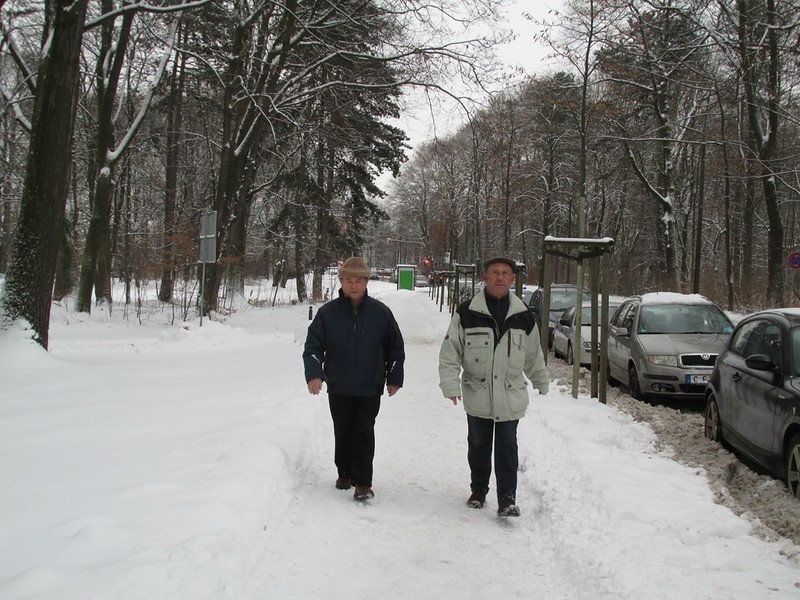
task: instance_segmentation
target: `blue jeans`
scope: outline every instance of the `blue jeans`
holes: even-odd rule
[[[471,472],[471,490],[488,493],[491,473],[492,451],[494,436],[494,463],[498,500],[508,499],[514,502],[516,498],[517,476],[518,467],[517,420],[500,422],[467,415],[468,427],[468,460]]]

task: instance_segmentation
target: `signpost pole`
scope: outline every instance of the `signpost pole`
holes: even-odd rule
[[[199,252],[199,261],[202,265],[201,276],[201,286],[199,303],[200,309],[200,326],[202,328],[204,308],[205,280],[206,262],[216,263],[216,211],[207,211],[201,214],[200,229]]]

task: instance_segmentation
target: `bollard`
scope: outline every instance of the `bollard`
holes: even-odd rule
[[[311,321],[313,317],[313,307],[311,306],[309,306],[308,315],[308,320]]]

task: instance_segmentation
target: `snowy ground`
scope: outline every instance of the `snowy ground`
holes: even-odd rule
[[[764,473],[759,473],[755,465],[748,466],[727,449],[706,439],[703,430],[703,405],[693,402],[669,402],[664,405],[654,405],[637,401],[628,396],[626,388],[610,388],[607,400],[609,404],[627,412],[638,421],[648,422],[658,436],[658,447],[684,464],[702,468],[709,479],[717,501],[750,520],[756,533],[767,540],[775,540],[781,537],[788,539],[800,546],[800,502],[789,494],[785,484]],[[559,374],[563,368],[556,361],[551,361],[551,374]],[[572,381],[570,376],[564,381]],[[800,547],[795,546],[795,554]]]
[[[748,471],[725,451],[708,444],[700,453],[691,449],[703,436],[679,434],[685,423],[696,430],[698,415],[626,401],[623,392],[612,389],[607,407],[585,397],[573,401],[565,385],[533,400],[520,426],[521,468],[518,496],[522,518],[498,521],[492,502],[482,511],[467,508],[466,421],[462,410],[440,396],[436,368],[438,347],[449,318],[422,292],[397,291],[390,283],[370,282],[370,293],[392,306],[407,342],[406,385],[393,399],[385,398],[378,419],[374,501],[364,507],[333,487],[332,432],[325,398],[306,394],[300,357],[309,307],[278,302],[276,307],[244,308],[223,321],[180,323],[167,312],[128,313],[78,315],[65,306],[54,308],[50,353],[40,350],[17,329],[0,335],[0,599],[157,599],[454,598],[641,599],[797,598],[800,594],[800,548],[796,545],[797,511],[769,523],[725,489],[737,480],[722,478],[717,471]],[[794,503],[778,482],[753,474],[755,492]],[[566,380],[566,367],[551,359],[553,378]]]

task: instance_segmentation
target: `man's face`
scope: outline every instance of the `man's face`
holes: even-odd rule
[[[487,293],[498,299],[503,298],[509,291],[515,280],[514,272],[510,266],[502,262],[496,262],[489,265],[483,274],[483,279]]]
[[[343,292],[346,297],[350,299],[351,303],[356,304],[360,303],[365,295],[367,287],[368,279],[363,277],[345,277],[340,280]]]

